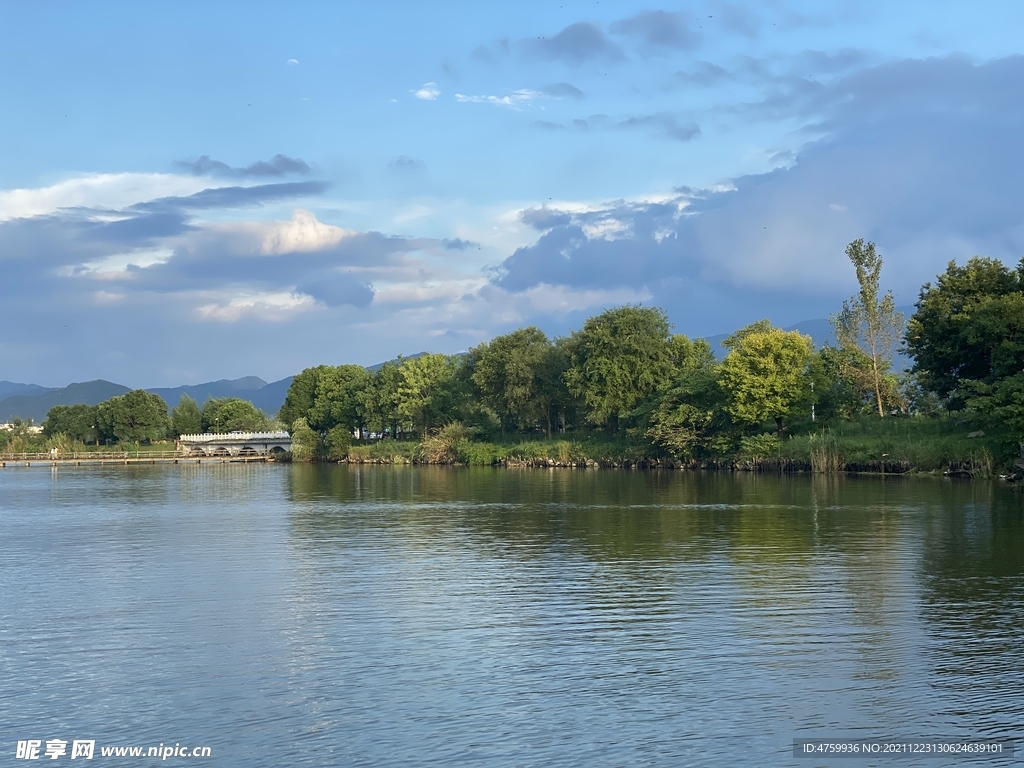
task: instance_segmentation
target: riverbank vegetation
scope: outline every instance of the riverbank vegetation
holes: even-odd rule
[[[0,453],[12,454],[49,452],[52,448],[62,453],[84,453],[117,445],[121,447],[131,446],[133,450],[167,450],[167,445],[180,435],[209,432],[256,431],[285,428],[281,423],[269,418],[249,402],[236,398],[210,398],[201,407],[193,398],[183,394],[177,406],[169,411],[166,403],[160,396],[141,390],[134,390],[92,406],[82,404],[53,406],[49,411],[41,432],[32,429],[32,424],[15,418],[7,431],[0,432]]]
[[[727,353],[720,362],[706,342],[673,333],[663,309],[627,305],[602,312],[567,337],[550,339],[536,327],[517,329],[456,356],[432,354],[389,362],[373,373],[352,365],[311,367],[295,378],[279,417],[292,426],[297,458],[316,461],[411,462],[485,464],[735,467],[770,470],[939,471],[987,476],[1013,470],[1024,426],[1024,264],[1012,271],[997,260],[974,258],[961,267],[952,262],[934,285],[926,283],[908,324],[896,309],[892,294],[880,291],[881,259],[873,244],[857,240],[846,251],[858,277],[859,290],[832,319],[838,344],[815,349],[809,337],[759,321],[737,331],[724,342]],[[893,354],[900,346],[917,361],[911,372],[893,371]]]
[[[242,399],[211,400],[201,406],[185,396],[171,412],[159,397],[136,390],[96,406],[56,406],[50,413],[38,441],[151,443],[182,433],[264,429],[285,426],[293,433],[295,459],[313,461],[458,463],[481,465],[706,467],[786,471],[948,472],[987,476],[1014,471],[1024,430],[1024,261],[1013,271],[995,259],[974,258],[961,266],[952,261],[935,282],[924,285],[908,323],[880,287],[882,261],[873,244],[858,239],[846,248],[860,289],[832,318],[837,344],[816,349],[809,337],[759,321],[738,330],[723,343],[726,353],[720,361],[706,341],[673,333],[665,312],[657,307],[621,306],[596,315],[566,337],[551,339],[537,327],[520,328],[457,355],[428,354],[398,359],[371,371],[356,365],[308,367],[295,377],[275,423]],[[911,371],[893,371],[893,353],[901,347],[915,361]],[[29,437],[7,433],[7,445]]]

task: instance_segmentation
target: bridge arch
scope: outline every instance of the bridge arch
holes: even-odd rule
[[[257,433],[235,432],[224,434],[204,434],[180,435],[178,442],[179,451],[191,456],[243,457],[278,456],[291,450],[292,446],[292,438],[286,431]]]

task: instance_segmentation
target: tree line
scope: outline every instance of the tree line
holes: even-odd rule
[[[460,355],[430,354],[389,362],[372,372],[355,365],[309,367],[294,379],[279,417],[315,459],[342,458],[354,439],[424,439],[443,425],[457,423],[479,439],[499,440],[509,434],[545,436],[602,431],[608,436],[648,444],[654,453],[698,460],[729,453],[747,436],[772,432],[776,438],[840,421],[866,417],[921,416],[964,410],[1022,433],[1024,427],[1024,262],[1014,271],[995,259],[972,258],[963,267],[951,262],[935,284],[925,284],[909,322],[897,311],[893,294],[880,290],[882,259],[873,243],[856,240],[845,251],[857,275],[859,289],[831,319],[837,343],[816,349],[808,336],[759,321],[737,331],[723,342],[727,352],[720,362],[707,342],[673,333],[664,309],[629,305],[611,309],[591,318],[569,336],[552,339],[533,326],[496,337]],[[894,373],[893,356],[900,349],[916,360],[910,372]]]
[[[44,424],[44,434],[84,442],[150,442],[187,433],[288,428],[309,458],[343,458],[353,442],[386,439],[423,440],[453,422],[478,439],[603,433],[610,438],[647,446],[651,453],[696,460],[726,455],[745,439],[774,435],[774,440],[851,418],[940,415],[960,411],[1019,436],[1024,434],[1024,261],[1014,270],[994,259],[976,257],[961,266],[952,261],[934,283],[924,284],[909,322],[896,309],[893,294],[880,291],[882,260],[873,243],[856,240],[845,251],[857,275],[859,289],[831,319],[837,343],[816,349],[809,337],[762,320],[738,330],[723,342],[727,354],[719,361],[706,341],[674,333],[663,309],[629,304],[602,312],[565,337],[550,338],[537,327],[519,328],[457,355],[429,354],[392,361],[371,372],[359,365],[315,366],[295,376],[275,422],[243,399],[211,399],[202,405],[185,395],[171,411],[160,397],[138,389],[94,406],[54,406]],[[910,372],[894,373],[892,356],[900,349],[915,360]]]
[[[238,398],[210,398],[201,407],[194,399],[184,393],[175,407],[169,411],[166,402],[158,395],[141,390],[134,390],[95,405],[58,405],[51,408],[43,425],[43,435],[49,439],[61,435],[71,441],[86,444],[131,443],[150,443],[182,435],[208,432],[223,433],[234,431],[261,431],[279,425],[249,402]]]

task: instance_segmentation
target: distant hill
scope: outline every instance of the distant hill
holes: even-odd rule
[[[104,380],[96,380],[88,382],[71,384],[66,387],[47,391],[42,394],[30,395],[14,395],[0,400],[0,422],[8,422],[15,417],[32,420],[38,424],[44,420],[50,408],[56,405],[65,405],[82,404],[94,405],[131,390],[127,387]]]
[[[238,395],[249,401],[269,415],[273,416],[278,412],[284,403],[289,388],[294,377],[290,376],[283,379],[270,383],[246,396]]]
[[[289,377],[269,384],[258,377],[251,376],[232,380],[220,380],[197,385],[190,385],[173,388],[148,388],[147,391],[160,395],[171,409],[178,403],[182,394],[186,394],[193,398],[201,405],[208,399],[214,398],[235,397],[248,401],[269,415],[274,416],[282,406],[293,377]]]
[[[0,400],[15,395],[38,395],[52,390],[53,389],[34,384],[24,384],[6,381],[0,381]]]
[[[375,372],[388,363],[397,362],[398,358],[393,359],[365,367],[369,372]],[[402,360],[412,360],[431,353],[425,352],[420,352],[412,355],[402,356]]]
[[[20,393],[7,396],[0,395],[0,422],[7,422],[16,417],[31,419],[38,424],[44,421],[49,410],[55,405],[87,404],[94,405],[129,391],[129,387],[102,380],[72,384],[65,388],[51,389],[34,385],[14,385],[22,388]],[[150,388],[146,390],[159,395],[173,408],[183,393],[191,396],[201,404],[210,398],[235,397],[250,401],[269,415],[274,416],[283,404],[292,376],[269,384],[257,377],[244,377],[239,379],[218,381],[172,388]]]
[[[169,407],[176,405],[182,394],[186,394],[198,401],[201,406],[208,398],[239,397],[245,399],[252,393],[258,391],[267,386],[266,382],[258,377],[251,376],[232,380],[225,379],[196,385],[186,385],[173,388],[147,388],[147,391],[158,395],[166,401]]]
[[[797,331],[811,337],[816,348],[820,349],[827,343],[832,346],[836,346],[836,341],[833,329],[828,319],[822,318],[803,321],[783,329],[787,331]],[[721,343],[732,334],[721,334],[705,338],[718,359],[723,359],[727,351]],[[913,360],[907,356],[896,354],[894,360],[894,370],[900,371],[909,369],[913,364]],[[897,308],[908,318],[914,313],[914,306],[907,306]]]

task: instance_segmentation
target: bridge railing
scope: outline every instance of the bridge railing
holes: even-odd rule
[[[212,433],[179,435],[178,442],[185,444],[191,444],[215,442],[247,442],[270,443],[282,441],[291,442],[291,435],[283,430],[278,432],[241,432],[217,434]]]
[[[58,451],[55,455],[48,452],[32,453],[0,453],[0,459],[8,461],[38,461],[55,460],[134,459],[143,460],[161,458],[179,458],[183,456],[181,451],[96,451],[66,452]]]

